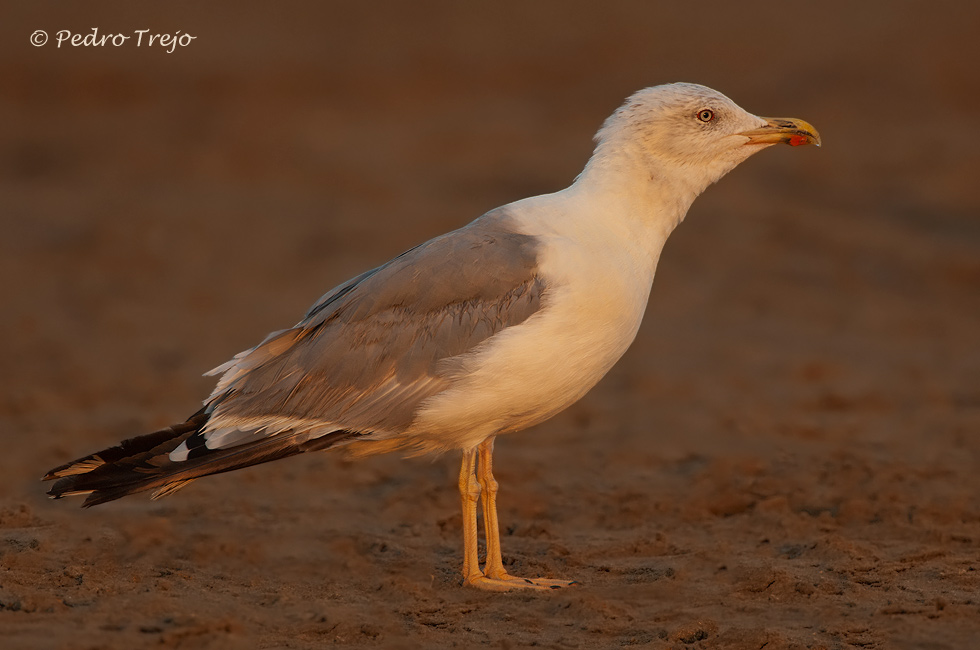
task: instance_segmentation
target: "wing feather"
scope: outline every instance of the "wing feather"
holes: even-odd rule
[[[309,439],[338,430],[358,432],[357,441],[393,438],[409,427],[421,402],[449,387],[453,379],[440,372],[440,361],[468,353],[504,328],[519,324],[540,309],[545,286],[537,272],[537,241],[510,228],[506,212],[494,211],[463,228],[427,242],[325,294],[295,327],[270,334],[263,342],[215,370],[224,373],[205,406],[212,417],[199,434],[208,449],[218,449],[289,431],[303,430]],[[188,447],[201,446],[201,440],[188,440],[171,458],[178,459]]]

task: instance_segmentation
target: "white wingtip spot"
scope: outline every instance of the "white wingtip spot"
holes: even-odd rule
[[[171,462],[179,462],[186,461],[189,456],[189,449],[184,441],[169,454],[169,458]]]

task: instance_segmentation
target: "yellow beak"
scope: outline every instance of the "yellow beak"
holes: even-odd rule
[[[819,147],[822,143],[819,134],[813,126],[804,120],[796,118],[763,118],[767,122],[766,126],[737,134],[750,138],[747,144],[762,144],[785,143],[794,146],[813,144]]]

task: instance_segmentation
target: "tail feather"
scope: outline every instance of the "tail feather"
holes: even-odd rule
[[[50,470],[42,480],[56,480],[48,493],[52,498],[88,494],[82,507],[89,507],[143,491],[154,490],[153,499],[171,494],[199,477],[230,471],[313,450],[325,449],[358,436],[356,432],[341,430],[310,440],[300,441],[287,432],[238,446],[212,450],[184,461],[174,462],[169,459],[169,453],[192,435],[202,431],[211,414],[202,409],[186,421],[159,431],[123,441],[119,444]]]

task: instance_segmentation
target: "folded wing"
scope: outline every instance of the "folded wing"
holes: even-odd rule
[[[45,479],[59,479],[48,493],[55,497],[90,492],[86,506],[153,488],[157,497],[170,493],[196,478],[312,450],[364,441],[395,441],[410,425],[422,401],[448,388],[454,379],[445,372],[446,360],[471,352],[501,330],[521,323],[540,309],[546,286],[537,274],[535,239],[512,229],[504,211],[494,211],[463,228],[427,242],[329,292],[321,298],[295,327],[270,334],[263,342],[209,373],[223,375],[202,410],[183,424],[131,440],[52,470]]]

